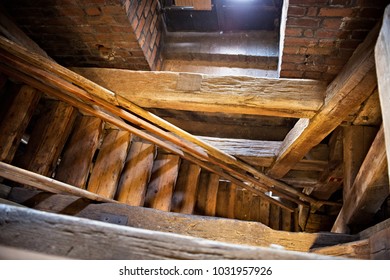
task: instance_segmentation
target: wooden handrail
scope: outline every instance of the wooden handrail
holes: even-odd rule
[[[0,37],[0,45],[4,58],[8,58],[8,64],[12,64],[19,60],[19,64],[26,64],[23,72],[29,75],[31,71],[39,69],[45,72],[40,74],[40,79],[50,83],[56,82],[58,87],[65,87],[84,101],[101,106],[102,108],[122,117],[127,120],[142,126],[146,129],[172,142],[181,147],[194,156],[213,163],[232,174],[240,180],[249,182],[261,191],[270,190],[277,194],[296,201],[292,196],[297,196],[302,200],[313,204],[324,203],[316,200],[281,182],[268,177],[261,172],[249,165],[219,150],[163,120],[132,103],[121,98],[118,100],[114,93],[53,62],[39,55],[32,53],[2,37]],[[156,127],[156,125],[172,132],[176,135],[203,148],[204,152],[189,145],[180,139]],[[153,123],[153,124],[148,123],[126,111],[117,107],[118,105],[122,106],[143,118]],[[228,164],[235,166],[231,168]],[[9,58],[10,54],[14,57]],[[55,73],[58,77],[54,76]]]

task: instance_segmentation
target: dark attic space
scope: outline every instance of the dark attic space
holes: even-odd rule
[[[390,196],[388,157],[390,153],[390,85],[388,80],[390,48],[390,1],[362,0],[77,0],[4,0],[0,7],[0,251],[38,253],[62,258],[93,259],[390,259]],[[120,235],[121,243],[106,244]],[[13,259],[12,253],[0,258]]]

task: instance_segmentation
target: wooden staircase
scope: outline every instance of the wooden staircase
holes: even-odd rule
[[[8,104],[1,107],[0,140],[1,161],[97,194],[108,199],[113,199],[125,204],[181,213],[223,217],[251,221],[258,221],[275,229],[295,231],[294,214],[261,198],[257,195],[220,177],[192,163],[164,150],[149,142],[116,127],[93,116],[87,115],[75,108],[63,102],[49,98],[30,86],[17,84],[8,79],[1,88],[0,104]]]

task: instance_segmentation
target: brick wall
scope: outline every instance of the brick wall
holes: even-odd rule
[[[384,8],[390,1],[386,0],[289,0],[289,4],[285,34],[285,41],[282,59],[281,70],[281,77],[296,78],[305,78],[318,79],[330,81],[336,76],[351,56],[354,50],[364,39],[368,33],[377,22],[383,14]]]
[[[67,66],[90,66],[120,68],[138,70],[156,70],[160,63],[160,52],[162,27],[158,13],[158,0],[40,0],[33,1],[29,0],[7,0],[2,2],[10,16],[14,18],[17,24],[53,58],[61,64]]]

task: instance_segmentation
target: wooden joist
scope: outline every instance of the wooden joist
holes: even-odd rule
[[[117,199],[121,202],[134,206],[143,206],[147,188],[152,171],[154,159],[156,155],[156,150],[154,145],[140,141],[133,141],[130,148],[122,173],[118,187]]]
[[[205,215],[210,216],[215,216],[216,209],[217,203],[217,196],[219,185],[219,181],[220,177],[218,175],[214,174],[209,174],[209,178],[207,186],[206,204],[205,207]]]
[[[386,149],[384,137],[384,129],[382,125],[371,147],[362,164],[354,182],[351,191],[340,212],[332,228],[332,232],[343,233],[349,232],[349,226],[363,226],[368,223],[374,214],[376,213],[383,202],[389,194],[389,182],[387,172],[386,173],[387,168]]]
[[[64,149],[59,166],[57,168],[55,174],[55,179],[77,187],[85,189],[90,170],[93,157],[98,147],[103,125],[102,121],[97,118],[89,116],[84,116],[80,115],[76,120],[75,125],[69,140]]]
[[[326,255],[342,257],[357,259],[371,259],[370,252],[370,245],[368,239],[361,240],[342,244],[340,244],[309,250],[314,253]]]
[[[4,117],[0,121],[0,161],[10,163],[13,159],[23,135],[40,99],[40,93],[36,90],[26,85],[21,87],[14,97],[10,106],[8,107]]]
[[[330,257],[312,254],[231,244],[224,243],[174,234],[160,232],[108,224],[101,222],[27,209],[5,205],[0,205],[0,245],[14,246],[20,248],[48,254],[52,254],[70,258],[87,259],[132,259],[136,260],[149,259],[330,259]],[[113,242],[113,240],[120,240],[120,242]]]
[[[383,23],[381,29],[375,48],[375,56],[376,68],[378,79],[378,85],[380,101],[382,111],[382,115],[384,130],[386,144],[387,158],[389,163],[390,161],[390,95],[390,77],[389,79],[390,67],[389,63],[390,59],[390,6],[388,6],[384,13],[383,19]],[[390,176],[390,164],[388,171]]]
[[[69,135],[73,126],[77,114],[77,110],[65,103],[52,100],[48,100],[44,111],[40,115],[29,139],[26,150],[23,157],[17,159],[17,165],[23,168],[45,176],[50,177],[56,166],[57,161]]]
[[[315,112],[322,106],[326,85],[319,81],[305,80],[272,79],[245,77],[215,77],[196,74],[190,74],[165,72],[147,72],[113,69],[91,68],[71,68],[76,72],[140,106],[146,108],[153,108],[176,109],[191,111],[218,112],[242,114],[267,115],[272,116],[301,118],[314,116]]]
[[[269,170],[267,174],[275,178],[281,178],[298,162],[302,159],[312,147],[318,144],[346,119],[351,111],[362,103],[370,96],[376,85],[377,81],[375,73],[374,52],[374,46],[379,30],[379,26],[376,26],[370,33],[362,44],[357,48],[352,56],[341,72],[327,88],[326,93],[325,103],[314,117],[310,119],[301,118],[285,138],[284,142],[277,158]]]
[[[145,206],[164,211],[170,211],[174,187],[177,179],[179,169],[180,159],[178,156],[169,154],[163,154],[159,153],[154,163],[151,177],[149,185],[146,193],[145,202]]]
[[[172,206],[171,211],[186,214],[192,214],[196,203],[197,191],[199,179],[201,168],[187,161],[182,161],[179,172],[174,192],[172,199]]]
[[[134,207],[122,204],[103,203],[105,204],[88,203],[86,200],[81,201],[78,197],[66,195],[48,195],[44,196],[44,193],[36,192],[15,187],[7,198],[20,204],[32,207],[38,210],[49,211],[55,213],[61,213],[78,217],[110,222],[127,226],[163,232],[168,232],[235,244],[267,247],[273,244],[277,244],[289,250],[306,252],[313,248],[316,248],[350,242],[358,240],[359,237],[354,235],[325,233],[327,232],[309,234],[307,233],[295,233],[280,231],[275,231],[266,226],[261,223],[194,215],[186,215],[147,208],[139,207]]]
[[[122,131],[115,129],[113,129],[108,131],[104,139],[89,180],[88,187],[88,191],[98,194],[109,199],[113,199],[116,193],[118,184],[122,170],[124,166],[131,138],[131,134],[126,131]]]

